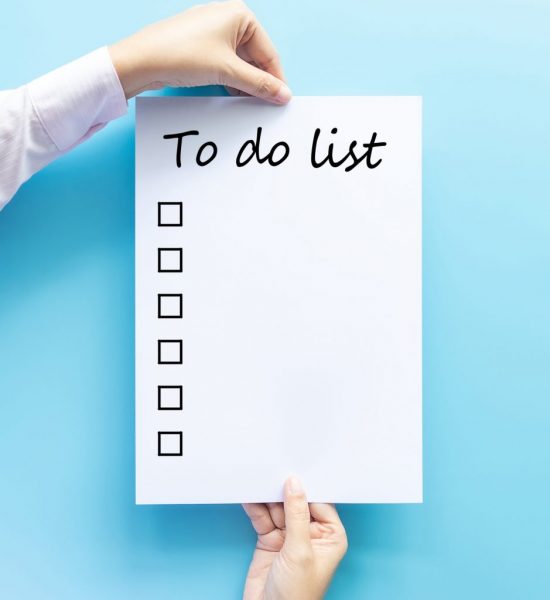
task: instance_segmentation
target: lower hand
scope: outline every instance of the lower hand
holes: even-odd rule
[[[254,95],[277,104],[285,104],[291,99],[291,92],[284,82],[283,71],[275,49],[267,34],[250,9],[240,0],[196,6],[167,20],[156,23],[109,47],[112,60],[127,98],[146,90],[164,87],[189,87],[216,84],[228,86],[249,95]]]
[[[257,544],[247,577],[243,600],[320,600],[324,595],[337,567],[347,550],[346,533],[334,506],[329,504],[308,503],[300,482],[292,476],[284,485],[284,503],[258,504],[247,504],[243,505],[258,536]]]

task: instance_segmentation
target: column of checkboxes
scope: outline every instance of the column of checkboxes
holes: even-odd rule
[[[182,385],[157,385],[157,407],[159,411],[182,411]],[[157,319],[182,319],[182,294],[172,293],[157,293]],[[159,339],[157,343],[157,360],[159,365],[182,365],[182,339]],[[157,251],[157,268],[159,273],[182,273],[182,248],[174,247],[160,247]],[[182,431],[158,431],[157,436],[158,456],[182,456]],[[158,227],[182,227],[182,202],[158,202]]]

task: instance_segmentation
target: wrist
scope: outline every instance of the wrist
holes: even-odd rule
[[[124,39],[108,47],[109,54],[118,77],[125,94],[126,99],[133,97],[149,88],[150,83],[146,74],[142,58],[144,54],[135,48],[135,44],[129,39]]]

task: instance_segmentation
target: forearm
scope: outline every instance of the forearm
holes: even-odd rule
[[[106,48],[102,48],[35,80],[23,87],[0,93],[0,209],[10,200],[21,184],[46,165],[89,137],[111,120],[126,113],[127,107],[124,93]]]

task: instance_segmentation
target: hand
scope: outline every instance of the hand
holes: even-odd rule
[[[320,600],[324,595],[337,567],[347,550],[347,540],[345,530],[333,505],[327,504],[308,504],[302,485],[294,476],[285,482],[284,495],[284,505],[280,503],[243,505],[258,535],[257,543],[246,581],[243,600]]]
[[[225,85],[250,95],[254,95],[277,104],[285,104],[291,99],[291,93],[284,81],[284,75],[275,49],[267,34],[248,7],[242,1],[233,0],[226,2],[196,6],[178,15],[152,25],[113,45],[108,49],[127,98],[149,89],[158,89],[162,87],[189,87],[213,84]]]

